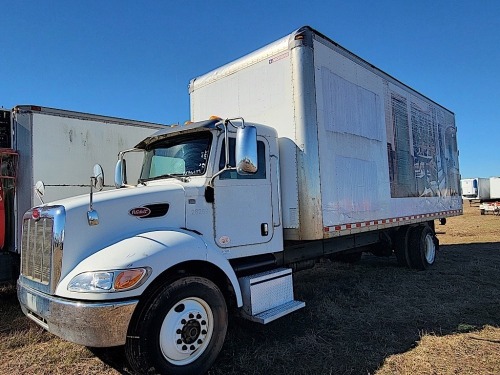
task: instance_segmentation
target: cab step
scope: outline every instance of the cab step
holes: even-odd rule
[[[305,306],[304,302],[294,300],[292,270],[284,268],[277,269],[239,278],[239,282],[243,297],[243,317],[262,324],[266,324],[283,316],[293,312]]]

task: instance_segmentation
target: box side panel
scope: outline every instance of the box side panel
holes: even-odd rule
[[[191,85],[190,99],[191,107],[191,120],[198,121],[209,118],[212,114],[224,118],[243,117],[246,122],[271,126],[277,130],[279,135],[282,212],[284,228],[298,228],[298,195],[296,167],[297,163],[296,157],[295,128],[292,73],[292,64],[290,50],[285,50],[277,50],[275,55],[269,56],[262,49],[261,55],[266,57],[249,64],[238,63],[242,68],[228,75],[215,71],[209,74],[210,78],[208,83]]]
[[[14,115],[12,124],[14,133],[13,142],[13,148],[18,152],[19,156],[17,169],[18,173],[16,181],[17,186],[16,188],[15,205],[14,210],[16,231],[14,247],[16,252],[20,252],[20,245],[22,222],[22,218],[25,212],[33,206],[33,188],[34,186],[32,164],[32,114],[24,113]]]
[[[118,152],[132,147],[141,140],[156,130],[137,126],[128,126],[123,123],[102,122],[80,118],[74,118],[33,113],[32,146],[32,167],[33,181],[42,180],[46,186],[44,201],[48,202],[89,192],[90,175],[94,164],[98,163],[103,166],[106,185],[110,188],[113,184],[114,170],[117,158]],[[136,183],[138,178],[142,161],[142,153],[132,153],[127,156],[127,171],[129,183]]]
[[[320,170],[321,178],[324,226],[360,221],[379,216],[383,206],[383,200],[391,194],[387,164],[384,117],[383,82],[379,77],[334,51],[327,46],[315,41],[315,59],[320,152]]]
[[[368,223],[379,219],[396,218],[461,209],[461,198],[459,194],[458,156],[454,115],[447,110],[375,69],[371,69],[342,50],[314,40],[320,156],[323,220],[325,227],[356,223]]]
[[[478,199],[483,200],[487,200],[491,198],[490,185],[490,179],[488,178],[478,178]]]

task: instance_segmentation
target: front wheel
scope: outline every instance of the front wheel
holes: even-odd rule
[[[132,367],[140,373],[181,374],[203,374],[211,367],[222,347],[227,329],[227,309],[224,298],[218,287],[212,281],[199,277],[185,277],[165,286],[135,315],[130,328],[125,347],[127,357]]]

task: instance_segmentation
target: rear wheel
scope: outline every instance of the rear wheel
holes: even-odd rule
[[[394,251],[397,259],[398,265],[406,267],[411,267],[409,251],[409,238],[412,228],[407,226],[402,226],[404,227],[399,228],[394,237]]]
[[[222,347],[227,329],[227,310],[224,298],[217,286],[209,280],[199,277],[185,277],[163,287],[135,316],[130,328],[125,348],[128,360],[136,372],[143,373],[180,374],[203,374],[211,367]]]
[[[439,246],[439,243],[432,230],[426,225],[420,225],[412,230],[409,240],[409,249],[410,263],[413,269],[425,270],[435,262],[436,253]]]

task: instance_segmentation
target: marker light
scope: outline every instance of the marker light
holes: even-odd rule
[[[221,118],[217,116],[211,115],[213,116],[210,116],[209,120],[215,120],[222,121],[222,118]]]
[[[40,219],[41,215],[39,210],[38,209],[34,209],[32,212],[32,219],[36,221],[38,221]]]
[[[115,280],[114,285],[114,289],[118,291],[119,290],[129,289],[133,287],[140,282],[143,277],[146,273],[146,269],[133,269],[129,270],[124,270],[117,274]]]

